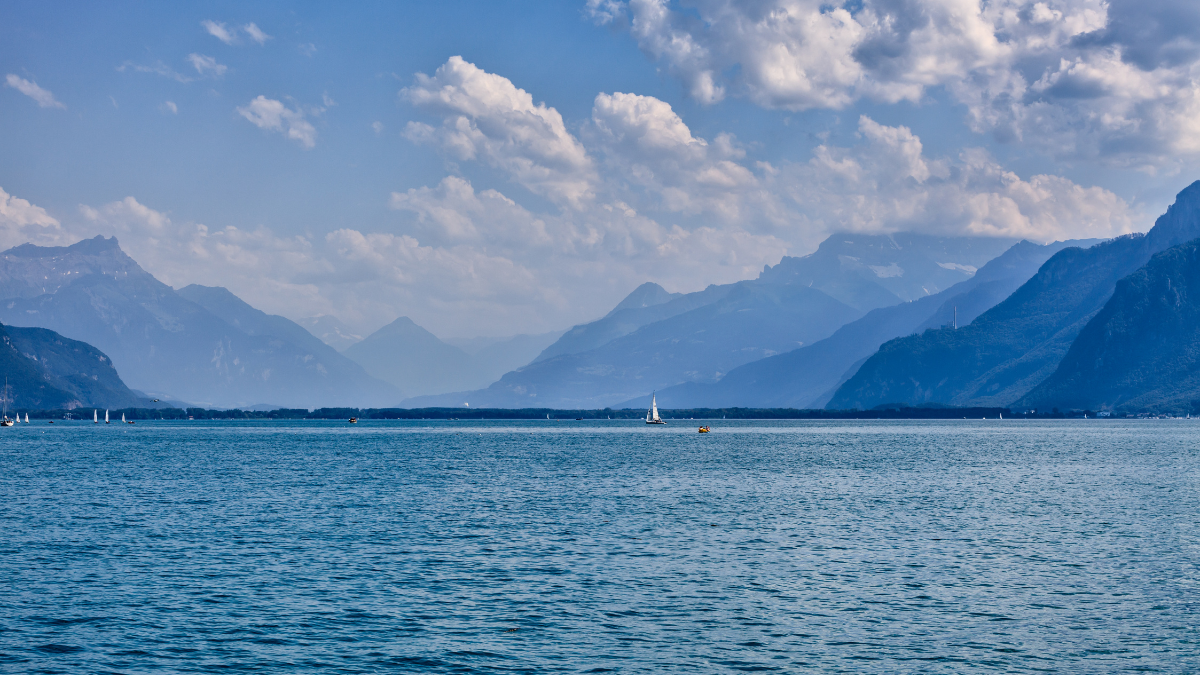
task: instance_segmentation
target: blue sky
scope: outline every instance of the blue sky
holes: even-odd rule
[[[328,312],[365,331],[405,314],[443,336],[540,332],[595,318],[643,280],[686,291],[756,275],[763,265],[809,251],[832,230],[925,232],[1052,239],[1141,231],[1197,173],[1197,10],[1182,2],[886,0],[842,4],[776,0],[741,3],[586,0],[556,3],[451,2],[330,6],[275,3],[7,3],[0,6],[0,190],[0,244],[62,244],[97,234],[116,235],[134,258],[166,283],[224,285],[260,308],[295,318]]]

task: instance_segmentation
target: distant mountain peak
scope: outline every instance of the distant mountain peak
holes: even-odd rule
[[[663,304],[680,295],[670,293],[657,283],[647,282],[639,286],[616,305],[609,315],[623,310],[649,307]]]
[[[1177,194],[1175,202],[1156,220],[1155,224],[1147,234],[1151,251],[1158,252],[1200,237],[1200,181],[1195,181]]]
[[[0,255],[29,258],[36,258],[57,257],[65,255],[97,255],[114,251],[122,252],[116,236],[106,238],[102,234],[90,239],[85,239],[68,246],[40,246],[28,243],[11,248]]]
[[[24,244],[0,253],[0,297],[33,297],[45,294],[53,294],[70,284],[84,277],[106,277],[110,279],[137,279],[148,289],[153,288],[153,292],[169,291],[169,287],[156,280],[121,249],[115,237],[96,236],[65,247],[50,247]]]

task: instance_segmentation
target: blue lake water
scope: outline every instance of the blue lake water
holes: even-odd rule
[[[691,421],[650,428],[639,422],[166,422],[112,425],[34,423],[0,430],[0,671],[26,673],[259,672],[617,673],[758,671],[880,673],[1200,671],[1200,421],[955,421],[727,422],[702,436]]]

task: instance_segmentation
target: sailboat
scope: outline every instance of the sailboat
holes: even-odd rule
[[[647,413],[646,420],[646,424],[666,424],[666,422],[661,419],[659,415],[656,403],[656,395],[652,392],[652,401],[651,406]]]
[[[94,409],[93,414],[93,422],[94,424],[98,424],[98,411]]]
[[[105,423],[108,424],[110,423],[109,418],[109,412],[106,408],[105,421]]]
[[[14,422],[7,417],[7,407],[9,390],[6,377],[2,396],[0,396],[3,400],[3,416],[0,420],[0,427],[8,427],[13,426]]]

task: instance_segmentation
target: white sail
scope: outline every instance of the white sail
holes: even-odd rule
[[[94,423],[98,423],[98,411],[94,409],[93,421]]]
[[[105,419],[106,424],[109,423],[109,412],[106,408],[106,412]]]
[[[652,395],[652,407],[651,405],[652,419],[659,422],[660,418],[657,408],[656,401],[656,396]]]
[[[126,421],[125,416],[122,412],[122,416],[121,419],[122,423],[125,423]]]
[[[25,418],[25,423],[29,423],[30,422],[29,418],[28,413],[26,413]]]

